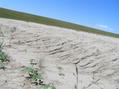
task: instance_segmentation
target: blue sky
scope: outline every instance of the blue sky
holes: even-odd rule
[[[53,18],[62,20],[79,24],[84,25],[101,29],[107,31],[115,33],[119,33],[119,0],[0,0],[0,7],[7,8],[19,11],[21,11],[34,14],[43,16]]]

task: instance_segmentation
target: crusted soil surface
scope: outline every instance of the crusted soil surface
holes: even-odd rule
[[[9,56],[10,61],[8,65],[6,70],[0,70],[0,89],[41,89],[31,84],[25,77],[26,76],[22,69],[25,66],[29,66],[30,59],[35,59],[39,65],[40,66],[42,66],[43,76],[45,80],[44,81],[44,82],[49,83],[53,83],[56,88],[57,89],[119,89],[119,40],[118,38],[114,38],[93,34],[79,31],[75,31],[71,29],[62,28],[29,22],[20,21],[0,18],[0,40],[4,40],[5,46],[4,45],[4,50]]]

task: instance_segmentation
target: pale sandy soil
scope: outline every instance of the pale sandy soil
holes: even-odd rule
[[[107,37],[93,34],[84,32],[79,32],[69,29],[62,28],[50,26],[39,24],[28,22],[13,20],[0,18],[0,39],[4,39],[4,41],[5,45],[4,50],[9,56],[10,62],[7,66],[7,67],[6,71],[0,70],[0,89],[40,89],[35,86],[31,85],[29,81],[25,79],[25,74],[22,70],[21,72],[23,66],[30,66],[29,63],[30,59],[35,59],[39,64],[40,65],[44,66],[42,70],[43,72],[43,77],[45,78],[44,82],[49,83],[47,82],[53,83],[56,87],[56,89],[119,89],[119,39],[115,38]],[[60,66],[61,70],[58,69]]]

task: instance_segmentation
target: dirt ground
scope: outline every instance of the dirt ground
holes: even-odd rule
[[[30,59],[35,59],[39,65],[39,66],[43,66],[42,70],[43,72],[42,76],[43,76],[45,80],[43,81],[46,83],[53,83],[56,88],[57,89],[119,89],[119,39],[88,33],[79,31],[79,32],[69,29],[56,27],[28,22],[13,20],[0,18],[0,40],[4,40],[5,46],[3,50],[4,51],[9,55],[10,62],[6,65],[7,69],[4,71],[5,70],[0,70],[0,89],[41,89],[36,86],[32,85],[29,80],[26,79],[26,73],[22,71],[23,67],[28,67],[30,66],[29,61],[30,63]]]

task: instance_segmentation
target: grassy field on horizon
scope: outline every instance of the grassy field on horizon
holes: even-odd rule
[[[87,32],[97,34],[108,36],[119,38],[119,34],[115,34],[115,33],[108,32],[93,28],[80,25],[72,23],[59,20],[49,18],[41,16],[34,15],[22,12],[20,12],[16,11],[3,8],[0,8],[0,18],[6,18],[19,20],[33,22],[43,24],[54,26],[62,27],[65,28],[74,29],[74,30]]]

